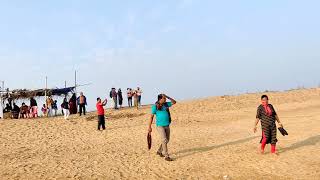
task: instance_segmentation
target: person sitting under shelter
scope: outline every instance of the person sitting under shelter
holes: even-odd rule
[[[8,102],[6,105],[6,106],[3,111],[5,113],[11,112],[12,110],[12,108]]]
[[[46,104],[43,104],[43,108],[42,106],[41,110],[44,117],[47,117],[48,114],[47,113],[48,110]]]
[[[29,114],[30,116],[30,111],[29,106],[28,106],[24,103],[22,103],[22,105],[20,109],[20,118],[29,118],[30,117]]]
[[[19,118],[20,108],[14,103],[13,102],[12,116],[13,119],[18,119]]]

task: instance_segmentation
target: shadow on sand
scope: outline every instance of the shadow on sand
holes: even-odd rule
[[[315,135],[317,136],[310,137],[302,141],[295,143],[288,147],[284,148],[280,150],[280,153],[282,153],[293,150],[303,147],[308,146],[313,146],[320,142],[320,135]]]
[[[261,136],[253,136],[255,137],[250,137],[243,139],[242,139],[235,141],[225,143],[218,145],[204,147],[200,147],[183,150],[175,153],[172,154],[178,156],[175,158],[180,159],[186,157],[191,156],[195,154],[211,151],[211,150],[223,147],[235,145],[244,143],[250,141],[259,137]],[[184,154],[186,155],[178,155],[180,154]],[[186,152],[187,154],[185,154]]]
[[[116,127],[108,128],[106,124],[107,130],[113,130],[124,129],[137,127],[141,126],[145,126],[142,124],[143,125],[139,124],[138,125],[126,126],[122,126]]]

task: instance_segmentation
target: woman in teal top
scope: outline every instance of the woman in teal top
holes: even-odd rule
[[[159,148],[157,152],[157,154],[161,157],[165,157],[166,162],[167,161],[172,161],[172,160],[169,156],[167,145],[170,139],[170,130],[171,118],[169,109],[172,105],[177,104],[175,100],[169,97],[164,94],[160,94],[159,96],[158,94],[158,101],[152,107],[151,119],[150,119],[148,132],[151,133],[152,131],[152,125],[154,117],[155,115],[156,117],[156,123],[157,129],[161,138],[162,143]],[[168,98],[171,102],[165,102]]]

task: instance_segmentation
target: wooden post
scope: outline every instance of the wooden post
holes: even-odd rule
[[[45,78],[45,99],[47,99],[47,75]]]
[[[78,107],[77,100],[77,72],[75,69],[75,82],[73,83],[75,83],[74,87],[75,85],[75,90],[74,88],[75,93],[76,103],[76,107]]]
[[[77,71],[75,69],[75,86],[74,84],[75,88],[75,93],[77,89]]]
[[[4,81],[2,81],[2,86],[0,90],[0,118],[3,119],[4,118],[3,111],[3,106],[4,104],[3,103],[2,96],[4,92]]]

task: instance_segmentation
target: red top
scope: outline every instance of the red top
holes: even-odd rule
[[[101,103],[97,103],[96,106],[98,115],[104,115],[105,113],[103,106],[103,104]]]
[[[272,115],[272,111],[269,105],[269,104],[263,102],[262,104],[264,108],[267,115],[270,116]]]

